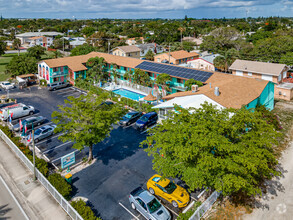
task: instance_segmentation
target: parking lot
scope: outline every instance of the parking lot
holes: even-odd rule
[[[93,149],[93,154],[96,159],[96,162],[73,175],[73,184],[75,196],[79,196],[88,198],[93,207],[95,212],[104,219],[145,219],[136,211],[131,209],[128,199],[130,192],[137,187],[141,186],[146,189],[146,182],[155,173],[152,169],[152,158],[148,156],[146,152],[139,147],[139,143],[146,138],[146,132],[142,132],[135,129],[131,126],[125,127],[115,125],[109,137],[102,142],[97,144]],[[71,87],[49,92],[45,89],[40,89],[36,86],[23,90],[14,89],[9,92],[9,98],[16,98],[18,103],[22,103],[33,106],[37,109],[36,114],[46,117],[48,119],[42,126],[45,124],[52,124],[51,119],[51,115],[53,111],[58,110],[58,105],[64,105],[64,100],[70,95],[77,97],[81,95],[82,91],[77,90]],[[74,143],[68,142],[62,143],[58,138],[61,134],[55,134],[52,136],[40,141],[36,144],[38,151],[44,155],[47,159],[53,163],[56,168],[60,168],[60,158],[69,153],[75,151],[76,155],[76,162],[80,162],[88,153],[88,148],[81,151],[71,148]],[[173,208],[172,205],[162,200],[162,203],[168,208],[174,220],[182,210]],[[191,194],[193,200],[198,196],[199,192]],[[7,93],[4,91],[0,91],[2,95]],[[13,123],[19,123],[17,118]]]

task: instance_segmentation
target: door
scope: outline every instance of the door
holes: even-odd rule
[[[24,106],[23,109],[22,116],[30,114],[29,113],[29,108],[26,106]]]
[[[168,193],[167,193],[166,189],[165,189],[161,186],[157,184],[156,185],[159,190],[158,189],[159,193],[158,195],[164,198],[169,201],[173,200],[172,199]]]
[[[139,198],[136,199],[137,204],[136,206],[140,213],[146,218],[150,217],[148,216],[147,207],[145,203]]]

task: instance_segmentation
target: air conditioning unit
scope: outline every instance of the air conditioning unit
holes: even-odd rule
[[[198,85],[192,85],[191,90],[193,93],[198,91]]]

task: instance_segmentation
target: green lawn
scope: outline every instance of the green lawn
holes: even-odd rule
[[[0,57],[0,81],[2,81],[7,80],[10,76],[10,74],[5,74],[6,65],[7,65],[14,56],[18,56],[18,54],[16,53],[12,54],[5,54],[1,56]]]

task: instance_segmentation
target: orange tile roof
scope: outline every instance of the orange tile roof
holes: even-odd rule
[[[54,59],[42,60],[51,68],[64,66],[68,66],[72,71],[77,72],[75,71],[87,70],[86,66],[82,64],[87,62],[89,58],[96,57],[103,57],[107,63],[114,63],[120,66],[122,66],[130,68],[135,68],[135,66],[139,65],[144,60],[133,58],[118,56],[113,55],[99,52],[91,52],[90,54],[84,55],[68,57]]]
[[[238,109],[254,100],[259,97],[266,86],[270,82],[263,80],[245,77],[237,76],[229,74],[219,73],[215,72],[207,81],[207,84],[199,88],[197,92],[188,91],[184,92],[178,92],[164,97],[164,99],[169,100],[176,97],[188,96],[192,95],[203,94],[225,107],[228,108],[234,108]],[[214,92],[215,87],[219,87],[220,95],[218,96],[215,95]],[[211,88],[209,87],[211,82]]]
[[[182,50],[178,50],[180,51],[176,51],[170,52],[171,57],[172,57],[176,59],[182,59],[196,56],[197,57],[200,55],[194,52],[189,52]],[[167,54],[169,57],[169,53],[164,53]],[[161,54],[156,55],[159,56],[163,54]]]

